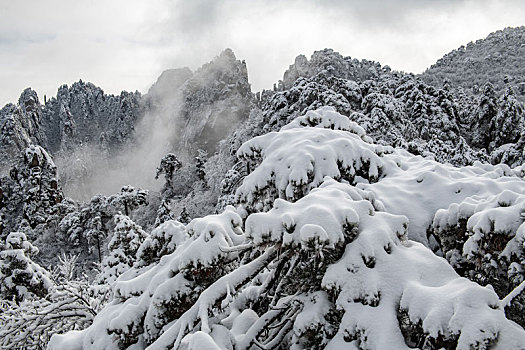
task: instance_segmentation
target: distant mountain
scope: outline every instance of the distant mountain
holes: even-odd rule
[[[178,146],[193,154],[199,149],[203,149],[212,155],[216,150],[218,142],[228,137],[239,123],[247,119],[254,98],[248,79],[246,64],[242,61],[237,60],[232,50],[226,49],[211,62],[204,65],[190,76],[180,87],[181,100],[177,110],[178,114],[176,118]],[[153,87],[149,94],[153,94],[156,91]]]
[[[118,159],[114,157],[129,158],[129,154],[122,153],[131,149],[136,155],[143,151],[152,164],[143,164],[154,168],[167,151],[194,155],[200,148],[212,155],[217,149],[218,143],[229,136],[238,124],[247,118],[255,99],[250,87],[245,63],[237,60],[231,49],[227,49],[213,60],[195,72],[191,72],[188,68],[166,70],[145,95],[123,91],[119,96],[109,95],[93,84],[80,81],[70,87],[63,85],[58,89],[57,96],[41,103],[36,92],[29,88],[23,92],[17,104],[9,104],[0,110],[0,127],[2,131],[0,138],[0,171],[5,174],[10,165],[25,148],[32,144],[40,145],[52,155],[61,170],[61,178],[65,181],[78,181],[91,176],[94,171],[99,171],[103,163],[111,158],[111,166],[118,167],[129,159]],[[153,175],[145,175],[153,180]],[[88,195],[93,193],[87,188]]]
[[[70,87],[64,85],[59,88],[56,96],[41,104],[36,92],[29,88],[22,93],[17,105],[9,104],[0,110],[0,124],[2,131],[0,138],[0,143],[4,152],[0,155],[0,167],[5,167],[26,147],[32,144],[37,144],[43,147],[54,155],[63,154],[70,154],[82,145],[98,146],[109,151],[116,151],[130,136],[133,132],[134,126],[142,112],[141,105],[141,94],[137,92],[133,93],[123,92],[118,96],[104,94],[103,90],[90,83],[80,81],[75,83]]]
[[[337,52],[331,49],[327,49],[314,52],[309,61],[303,54],[296,57],[294,64],[290,65],[288,70],[284,74],[280,89],[290,89],[299,77],[310,78],[322,72],[327,75],[354,81],[364,81],[369,79],[373,79],[378,77],[382,69],[388,71],[391,69],[387,66],[383,67],[377,62],[364,59],[360,60],[348,56],[344,57]]]
[[[509,85],[503,93],[499,93],[490,85],[482,85],[483,91],[476,95],[460,90],[452,82],[440,87],[426,83],[420,77],[391,70],[387,65],[383,67],[378,63],[364,60],[360,61],[343,56],[329,48],[314,53],[309,61],[300,55],[286,72],[276,91],[263,93],[261,107],[266,120],[265,131],[276,131],[282,126],[309,110],[314,110],[322,106],[331,106],[363,127],[367,133],[378,142],[406,149],[415,154],[431,155],[441,162],[449,162],[455,165],[467,165],[479,161],[498,163],[502,162],[514,166],[522,163],[525,140],[523,133],[523,106],[517,99],[513,88]]]
[[[486,82],[492,83],[498,92],[502,92],[507,84],[513,85],[520,99],[525,101],[525,26],[513,28],[508,28],[491,33],[484,39],[477,40],[450,52],[425,71],[421,76],[424,81],[432,85],[441,86],[444,80],[448,80],[451,84],[460,86],[475,93],[479,93]]]

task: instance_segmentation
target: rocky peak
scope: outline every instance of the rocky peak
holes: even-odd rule
[[[33,90],[30,88],[26,88],[22,93],[19,99],[18,103],[20,107],[24,113],[37,112],[38,108],[40,104],[37,93]]]
[[[341,78],[358,82],[373,78],[377,78],[381,73],[390,73],[390,69],[388,66],[382,67],[379,63],[368,60],[361,60],[353,59],[349,56],[345,57],[332,49],[325,49],[313,52],[310,61],[303,55],[297,56],[294,64],[290,65],[288,70],[284,74],[283,80],[280,85],[280,90],[290,89],[298,78],[302,77],[307,78],[311,78],[321,73],[328,77],[334,77]]]
[[[247,118],[254,97],[251,91],[245,62],[237,60],[231,49],[226,49],[212,61],[202,66],[184,85],[182,89],[183,105],[181,111],[181,120],[184,124],[184,133],[182,139],[182,144],[191,151],[201,148],[212,154],[216,151],[217,143],[230,135],[239,123]]]
[[[192,78],[186,84],[185,89],[191,94],[196,90],[202,91],[206,90],[207,94],[201,94],[202,97],[212,97],[215,95],[211,92],[227,92],[233,89],[237,90],[241,95],[246,95],[251,93],[251,89],[248,80],[247,68],[245,62],[237,60],[231,49],[226,49],[220,55],[216,57],[210,62],[204,65],[196,71]]]

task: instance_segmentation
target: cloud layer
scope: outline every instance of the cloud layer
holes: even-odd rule
[[[421,72],[444,54],[472,40],[482,38],[496,30],[525,24],[525,2],[518,0],[404,0],[394,1],[366,0],[286,1],[197,0],[187,1],[151,0],[147,2],[88,0],[81,3],[63,0],[38,1],[26,0],[0,3],[0,105],[15,101],[23,89],[30,86],[42,95],[53,96],[60,85],[81,79],[91,81],[110,93],[119,93],[122,89],[146,91],[164,69],[187,66],[194,70],[227,47],[232,48],[238,58],[246,59],[253,91],[269,88],[276,82],[298,54],[310,55],[314,50],[330,47],[345,55],[375,60],[399,70]]]

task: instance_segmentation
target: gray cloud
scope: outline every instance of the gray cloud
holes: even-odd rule
[[[30,44],[34,44],[45,43],[56,39],[56,35],[53,34],[39,33],[26,34],[17,32],[5,32],[0,34],[0,46],[4,46],[6,50],[7,49],[14,48],[18,46]]]
[[[421,72],[445,53],[469,41],[484,37],[492,31],[525,23],[524,11],[508,12],[509,8],[525,10],[525,4],[517,0],[500,1],[490,0],[446,0],[356,1],[331,0],[323,1],[244,1],[227,0],[220,2],[208,1],[215,5],[207,11],[194,10],[202,7],[202,1],[195,7],[182,0],[167,8],[168,15],[157,30],[165,28],[170,37],[162,42],[172,49],[162,55],[162,66],[177,66],[177,62],[196,68],[196,62],[201,63],[212,57],[225,47],[231,47],[238,56],[246,59],[251,80],[255,89],[268,88],[281,77],[283,72],[299,53],[310,55],[313,50],[330,47],[353,57],[373,59],[405,71]],[[188,23],[194,23],[199,30],[186,32],[183,28],[188,27]],[[180,20],[181,12],[185,16],[182,26]]]
[[[157,0],[142,2],[92,0],[82,3],[60,0],[28,0],[17,2],[4,2],[0,7],[0,86],[0,105],[16,100],[25,87],[31,86],[41,94],[54,95],[58,86],[81,79],[91,81],[114,94],[124,89],[146,91],[164,69],[187,66],[195,70],[227,47],[232,48],[238,57],[246,60],[253,89],[271,88],[298,54],[310,55],[314,50],[330,47],[351,57],[372,59],[405,71],[420,72],[449,51],[469,41],[484,37],[494,30],[525,24],[525,3],[521,0],[405,0],[393,1],[371,0],[280,1],[202,0],[183,1]]]

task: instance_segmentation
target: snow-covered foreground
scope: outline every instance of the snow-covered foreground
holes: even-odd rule
[[[282,129],[250,140],[239,149],[238,156],[253,169],[236,192],[237,207],[228,206],[223,213],[195,219],[185,227],[180,223],[169,221],[156,228],[137,251],[137,263],[114,283],[114,300],[102,310],[87,330],[53,336],[48,349],[245,349],[254,348],[403,349],[407,348],[524,349],[525,330],[505,317],[505,306],[511,303],[510,297],[502,300],[490,285],[485,287],[458,275],[452,266],[474,269],[488,259],[497,272],[517,276],[506,288],[518,287],[524,266],[525,212],[525,185],[522,168],[476,164],[470,167],[456,168],[411,155],[403,151],[373,144],[361,128],[330,108],[322,108],[298,118]],[[489,243],[496,235],[498,246]],[[447,258],[438,257],[429,247]]]

